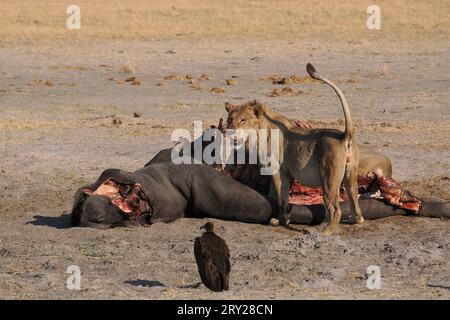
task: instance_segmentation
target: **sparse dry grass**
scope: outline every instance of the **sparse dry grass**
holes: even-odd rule
[[[335,38],[353,42],[383,38],[396,39],[394,40],[448,39],[450,31],[450,4],[448,0],[418,1],[399,0],[395,1],[380,0],[375,3],[381,7],[382,19],[382,31],[370,31],[366,29],[367,9],[368,5],[373,4],[372,0],[321,1],[313,0],[273,0],[177,0],[155,1],[135,0],[80,0],[69,2],[53,0],[3,0],[1,4],[0,35],[0,43],[5,44],[10,43],[61,40],[66,41],[92,39],[145,39],[186,37],[191,38],[219,38],[252,37],[292,39]],[[67,18],[66,9],[70,3],[75,3],[81,7],[81,30],[66,30],[65,23]]]

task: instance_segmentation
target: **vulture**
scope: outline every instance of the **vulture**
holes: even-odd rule
[[[195,238],[194,247],[194,252],[196,261],[201,279],[204,285],[213,291],[229,290],[230,256],[228,247],[224,240],[214,233],[214,226],[212,222],[208,222],[200,228],[205,230],[202,236]]]

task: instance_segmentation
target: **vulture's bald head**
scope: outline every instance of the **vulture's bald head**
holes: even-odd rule
[[[201,228],[201,229],[205,229],[206,232],[213,232],[214,230],[214,224],[212,222],[208,222],[204,224]]]

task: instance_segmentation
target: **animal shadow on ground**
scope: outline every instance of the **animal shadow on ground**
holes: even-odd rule
[[[435,284],[427,284],[428,287],[435,288],[446,289],[444,290],[450,291],[450,286],[447,286]]]
[[[64,213],[61,215],[56,217],[48,216],[36,215],[33,217],[35,220],[27,222],[26,224],[30,224],[40,226],[48,226],[53,227],[59,229],[67,229],[71,227],[70,220],[71,222],[71,214],[69,213]]]
[[[293,225],[289,225],[285,226],[282,226],[284,229],[300,233],[304,235],[310,235],[311,233],[311,232],[307,230],[302,227],[296,227],[298,228],[291,226]]]
[[[138,279],[134,280],[128,280],[124,282],[127,284],[129,284],[133,286],[142,287],[167,287],[166,285],[156,280],[149,280],[141,279]]]
[[[184,285],[178,287],[178,288],[183,289],[197,289],[201,286],[202,282],[197,282],[199,283]]]

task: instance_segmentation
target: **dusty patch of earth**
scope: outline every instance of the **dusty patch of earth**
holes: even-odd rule
[[[450,298],[450,223],[436,219],[395,217],[368,222],[361,226],[343,225],[340,234],[327,238],[318,233],[320,227],[293,226],[296,230],[215,220],[219,234],[227,240],[232,254],[232,270],[229,293],[212,293],[200,285],[193,254],[193,241],[203,220],[183,219],[170,224],[156,224],[148,228],[101,230],[67,227],[73,194],[80,185],[93,180],[106,168],[113,167],[134,170],[142,166],[160,149],[171,146],[170,132],[177,127],[192,128],[193,120],[203,120],[206,127],[225,115],[224,101],[239,102],[257,97],[288,116],[306,120],[317,126],[332,124],[338,126],[342,117],[337,98],[327,87],[306,81],[288,85],[299,94],[270,97],[271,92],[284,87],[262,79],[273,75],[305,77],[305,64],[312,61],[320,72],[337,81],[348,97],[357,127],[357,139],[392,157],[395,177],[416,195],[431,195],[450,200],[450,132],[449,91],[450,57],[449,44],[413,46],[337,44],[272,41],[198,42],[168,41],[81,43],[65,46],[47,45],[0,47],[0,236],[0,298],[164,298],[225,298]],[[78,264],[82,273],[82,291],[65,290],[66,267]],[[380,291],[366,288],[366,271],[369,264],[381,267],[382,283]],[[227,85],[226,79],[237,79],[235,85]]]

